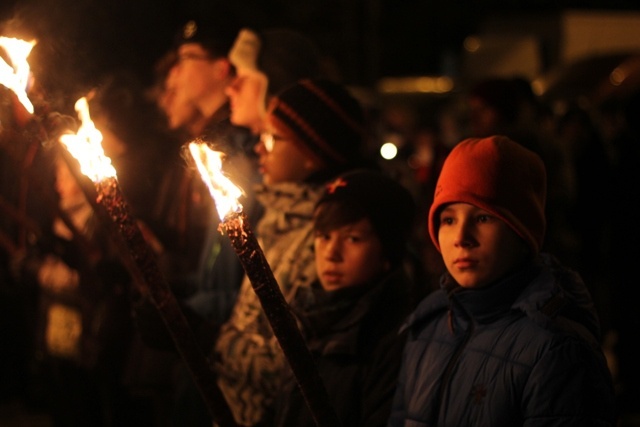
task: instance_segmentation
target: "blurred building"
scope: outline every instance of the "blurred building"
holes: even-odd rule
[[[570,10],[555,13],[492,15],[483,21],[477,34],[466,38],[462,55],[461,75],[467,83],[494,76],[508,77],[517,76],[524,77],[533,82],[536,93],[551,102],[561,100],[578,101],[582,96],[594,100],[608,96],[620,86],[631,89],[630,85],[637,85],[640,66],[637,56],[640,52],[640,11]]]

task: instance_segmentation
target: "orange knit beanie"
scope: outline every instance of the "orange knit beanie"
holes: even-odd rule
[[[539,156],[521,145],[504,136],[492,136],[484,139],[471,138],[464,140],[455,146],[446,159],[437,182],[434,198],[429,214],[429,230],[430,236],[437,249],[441,250],[438,242],[439,212],[444,205],[457,202],[469,203],[499,217],[523,239],[535,255],[541,250],[546,226],[545,214],[546,186],[546,174],[543,162]]]

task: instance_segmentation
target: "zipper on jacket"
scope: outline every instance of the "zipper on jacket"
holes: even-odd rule
[[[449,295],[451,302],[456,304],[464,315],[469,319],[469,327],[462,341],[455,351],[447,364],[447,365],[442,376],[435,406],[437,409],[434,413],[430,425],[437,425],[439,414],[442,408],[444,397],[444,393],[451,377],[453,368],[459,359],[469,340],[475,329],[475,323],[470,315],[462,305],[456,302],[453,296],[455,289]],[[450,306],[448,314],[448,321],[450,325],[451,331],[453,334],[453,308]]]

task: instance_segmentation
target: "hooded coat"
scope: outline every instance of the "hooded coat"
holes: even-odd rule
[[[404,327],[408,335],[389,426],[479,426],[495,427],[532,426],[615,426],[615,403],[611,377],[599,343],[599,325],[592,301],[584,284],[577,274],[563,267],[550,255],[540,255],[536,261],[512,275],[489,287],[478,289],[461,288],[447,274],[443,277],[441,288],[425,298],[410,317]]]

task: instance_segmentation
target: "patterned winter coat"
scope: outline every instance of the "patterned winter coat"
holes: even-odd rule
[[[282,384],[281,372],[286,362],[268,321],[264,314],[259,300],[247,278],[245,277],[230,319],[222,327],[212,357],[215,369],[219,378],[218,382],[238,423],[242,425],[256,425],[263,417],[266,409],[272,407],[274,397]],[[323,190],[323,186],[295,183],[284,183],[267,187],[261,187],[255,195],[265,207],[265,212],[255,229],[262,249],[286,300],[290,302],[299,287],[308,287],[317,278],[313,249],[314,238],[312,220],[313,209]]]
[[[542,256],[536,262],[514,275],[490,287],[481,289],[463,289],[446,277],[442,282],[442,288],[424,299],[410,318],[407,325],[409,335],[389,426],[487,427],[542,426],[615,426],[614,396],[611,378],[598,342],[599,326],[588,291],[577,274],[562,267],[550,256]]]

